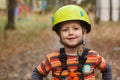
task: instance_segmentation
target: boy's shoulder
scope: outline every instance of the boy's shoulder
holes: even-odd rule
[[[98,55],[100,54],[96,51],[92,49],[91,48],[88,52],[89,55]]]
[[[47,53],[47,57],[51,58],[49,57],[55,57],[59,56],[60,53],[56,51],[52,52],[48,54]]]

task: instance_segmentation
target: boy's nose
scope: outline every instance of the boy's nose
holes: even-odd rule
[[[72,35],[74,33],[73,29],[69,29],[69,35]]]

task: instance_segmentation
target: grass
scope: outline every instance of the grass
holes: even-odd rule
[[[17,30],[18,30],[22,33],[21,34],[25,35],[23,36],[25,41],[29,41],[33,39],[33,38],[38,36],[41,35],[41,34],[44,29],[48,28],[48,26],[47,21],[41,21],[33,19],[32,20],[30,19],[25,20],[27,19],[20,21],[18,22],[17,20],[16,24]]]
[[[32,38],[33,40],[35,36],[36,37],[42,34],[42,31],[47,28],[48,28],[49,24],[48,26],[48,20],[43,17],[45,16],[39,15],[32,15],[34,16],[27,17],[23,19],[17,19],[16,17],[15,22],[15,26],[16,30],[7,32],[7,35],[10,35],[20,37],[25,41],[27,42],[32,40]],[[3,17],[0,16],[0,37],[1,39],[4,38],[4,29],[7,22],[7,18],[5,16]],[[18,35],[15,35],[16,34]]]
[[[4,30],[4,28],[7,22],[7,18],[4,16],[0,16],[0,35],[1,37]]]

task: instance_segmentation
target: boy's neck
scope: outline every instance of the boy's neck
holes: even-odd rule
[[[79,50],[80,52],[80,45],[79,47],[71,48],[65,47],[65,52],[68,54],[77,54],[78,52]]]

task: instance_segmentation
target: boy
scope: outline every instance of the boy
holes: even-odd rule
[[[52,19],[53,26],[53,30],[57,33],[60,38],[60,42],[64,45],[64,48],[61,48],[60,51],[56,52],[52,52],[52,53],[47,55],[45,60],[34,69],[32,77],[33,80],[43,80],[43,77],[48,76],[46,75],[50,72],[48,71],[52,71],[52,76],[53,80],[95,80],[95,77],[94,70],[97,69],[101,70],[102,74],[103,80],[112,80],[112,74],[110,65],[107,63],[103,57],[99,55],[99,53],[95,51],[84,47],[86,35],[88,33],[91,31],[91,24],[89,18],[87,14],[81,7],[74,5],[66,5],[57,10]]]

